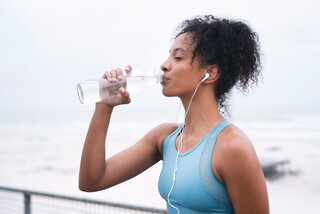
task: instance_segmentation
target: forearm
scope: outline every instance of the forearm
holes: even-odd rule
[[[80,168],[79,179],[79,188],[84,190],[88,188],[98,182],[104,174],[106,165],[105,158],[105,143],[109,124],[113,108],[103,104],[96,104],[95,112],[92,117],[85,141],[82,153]]]

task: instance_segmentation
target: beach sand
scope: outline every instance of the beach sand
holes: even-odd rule
[[[318,123],[314,121],[291,121],[268,122],[241,124],[248,135],[254,144],[259,158],[264,158],[272,160],[288,160],[289,163],[280,168],[279,175],[271,179],[267,179],[267,183],[271,213],[320,213],[320,208],[318,204],[320,200],[320,173],[318,169],[320,165],[320,135]]]

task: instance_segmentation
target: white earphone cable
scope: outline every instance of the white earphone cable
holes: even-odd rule
[[[178,145],[178,148],[177,155],[176,155],[174,167],[173,172],[172,182],[171,187],[169,191],[167,196],[167,200],[169,205],[176,210],[177,210],[177,214],[180,214],[180,210],[175,206],[171,203],[170,198],[170,196],[173,190],[175,183],[176,177],[176,173],[178,169],[178,160],[181,150],[182,152],[183,144],[183,129],[182,126],[179,134],[181,135]],[[184,123],[185,125],[185,120],[190,108],[195,95],[198,89],[202,82],[202,81],[198,83],[197,87],[196,87],[192,96],[189,103],[184,116]],[[179,107],[180,109],[180,106]]]

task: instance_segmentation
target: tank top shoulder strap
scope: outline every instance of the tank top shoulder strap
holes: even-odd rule
[[[170,134],[166,137],[163,143],[163,147],[165,151],[168,151],[166,150],[170,148],[172,149],[171,147],[175,148],[175,140],[177,137],[181,132],[184,126],[184,124],[178,124],[178,127]]]
[[[218,123],[210,132],[202,152],[200,160],[200,176],[203,184],[207,192],[213,197],[223,203],[228,204],[230,203],[229,197],[226,188],[215,176],[212,169],[212,157],[217,138],[222,131],[229,125],[232,124],[227,120],[223,120]]]
[[[223,129],[229,125],[230,125],[230,122],[227,120],[225,119],[221,121],[216,125],[212,128],[209,134],[210,136],[208,137],[212,139],[213,138],[217,138],[219,134],[223,131]],[[208,139],[208,140],[209,141],[211,139]]]

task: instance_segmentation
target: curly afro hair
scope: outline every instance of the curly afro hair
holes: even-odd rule
[[[200,66],[215,65],[219,66],[220,75],[215,90],[215,95],[219,105],[220,110],[223,108],[228,111],[227,107],[225,103],[228,98],[229,92],[234,86],[243,92],[247,92],[250,85],[254,83],[257,84],[261,69],[260,52],[258,35],[246,24],[240,21],[236,21],[217,18],[211,15],[207,15],[183,21],[178,28],[178,32],[175,38],[185,33],[191,33],[193,39],[196,44],[193,54],[192,62],[196,56],[200,58]]]

